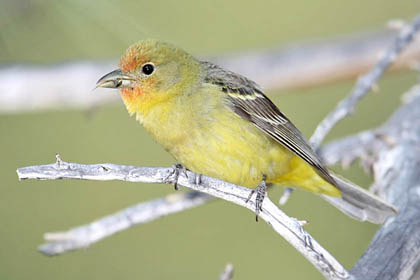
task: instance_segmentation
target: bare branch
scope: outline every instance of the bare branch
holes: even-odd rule
[[[263,50],[244,52],[238,54],[224,55],[207,59],[255,80],[267,90],[305,87],[328,83],[332,81],[354,78],[370,69],[377,61],[379,54],[383,53],[392,42],[395,35],[395,31],[350,36],[338,39],[281,46]],[[82,61],[44,67],[23,65],[3,66],[0,70],[0,113],[8,113],[59,108],[91,108],[106,103],[114,102],[120,98],[112,92],[105,94],[99,91],[91,92],[98,78],[116,67],[117,61],[98,62],[90,61]],[[393,69],[410,68],[416,61],[420,61],[420,40],[415,40],[407,50],[395,61]],[[30,86],[31,91],[26,90]]]
[[[166,197],[138,204],[97,220],[95,222],[77,227],[65,232],[45,233],[44,238],[48,243],[40,246],[39,251],[50,256],[64,253],[73,250],[86,248],[104,238],[129,228],[135,225],[146,223],[164,216],[186,210],[203,204],[214,199],[212,196],[199,192],[182,193],[172,194]]]
[[[63,162],[52,164],[19,168],[17,172],[20,179],[38,179],[42,180],[53,179],[75,179],[98,180],[104,181],[109,180],[119,180],[133,182],[158,183],[174,183],[174,172],[172,168],[153,168],[118,165],[114,164],[97,164],[87,165]],[[345,279],[347,276],[347,271],[337,261],[337,260],[306,232],[297,220],[289,217],[285,214],[267,197],[264,200],[260,217],[266,221],[273,229],[290,243],[302,254],[328,279]],[[255,198],[253,198],[247,203],[245,203],[250,193],[249,189],[206,176],[201,176],[200,184],[196,184],[195,174],[189,171],[179,173],[178,184],[189,188],[198,191],[226,200],[255,211]],[[81,240],[85,237],[84,234],[85,230],[79,228],[79,231],[74,231],[71,240]],[[58,247],[58,251],[54,253],[54,246],[50,246],[47,251],[51,254],[63,252],[70,248]],[[60,242],[66,239],[65,235],[60,238]],[[107,218],[96,222],[107,222]],[[104,223],[100,227],[108,227]],[[79,233],[83,235],[78,236]]]
[[[420,15],[416,17],[411,25],[406,25],[401,31],[399,35],[395,40],[391,48],[388,49],[384,55],[370,72],[362,76],[358,81],[354,89],[348,97],[340,102],[334,110],[319,124],[310,141],[315,148],[318,148],[325,137],[329,132],[340,120],[353,113],[356,105],[359,101],[362,98],[374,87],[375,87],[380,78],[389,67],[396,59],[400,52],[412,42],[416,33],[420,30]]]
[[[351,271],[352,279],[398,279],[402,280],[411,278],[418,269],[420,259],[420,167],[420,86],[416,85],[410,92],[410,98],[407,104],[401,107],[390,119],[386,124],[374,130],[360,133],[329,144],[320,151],[322,156],[328,163],[345,162],[361,158],[362,162],[374,176],[373,190],[399,209],[399,214],[395,217],[388,220],[376,234],[368,249]]]
[[[366,161],[370,155],[374,155],[379,148],[384,144],[379,138],[376,134],[375,130],[367,130],[369,131],[364,131],[352,136],[332,142],[325,146],[320,148],[318,152],[325,164],[332,165],[340,163],[344,169],[348,167],[357,159],[362,158]]]

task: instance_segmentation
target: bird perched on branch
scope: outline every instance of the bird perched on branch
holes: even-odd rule
[[[335,175],[325,167],[302,134],[282,112],[265,96],[261,87],[251,80],[209,62],[200,61],[181,49],[169,44],[155,40],[146,40],[130,46],[121,58],[118,69],[102,77],[97,83],[97,87],[118,88],[129,114],[134,115],[150,134],[181,164],[193,172],[214,177],[236,184],[252,188],[256,194],[256,208],[257,218],[262,205],[268,183],[286,186],[294,186],[331,197],[328,201],[353,218],[381,224],[387,216],[394,214],[395,209],[366,191]]]

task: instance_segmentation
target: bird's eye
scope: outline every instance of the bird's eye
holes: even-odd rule
[[[154,68],[153,64],[148,63],[142,66],[142,72],[146,75],[150,75],[154,72]]]

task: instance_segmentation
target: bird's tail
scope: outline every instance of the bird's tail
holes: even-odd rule
[[[388,217],[396,214],[397,210],[395,207],[382,200],[378,197],[372,194],[358,186],[332,173],[331,174],[336,182],[337,186],[341,193],[341,197],[334,197],[326,195],[321,196],[334,206],[343,212],[356,220],[367,221],[377,224],[382,224]]]

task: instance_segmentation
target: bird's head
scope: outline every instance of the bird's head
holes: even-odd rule
[[[120,89],[120,93],[125,104],[128,110],[131,114],[146,114],[149,109],[156,105],[166,101],[186,91],[199,82],[200,78],[200,65],[198,61],[190,55],[181,49],[170,44],[154,40],[143,40],[129,47],[121,57],[118,69],[111,72],[103,76],[97,83],[97,87]]]

